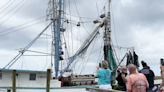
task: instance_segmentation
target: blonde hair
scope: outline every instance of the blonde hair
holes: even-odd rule
[[[108,63],[106,60],[103,60],[102,63],[102,68],[106,68],[105,69],[109,68]]]

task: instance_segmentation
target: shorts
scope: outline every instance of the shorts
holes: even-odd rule
[[[110,84],[105,84],[107,85],[99,85],[100,90],[101,89],[112,90],[112,88]]]

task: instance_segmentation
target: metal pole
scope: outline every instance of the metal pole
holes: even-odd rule
[[[55,24],[56,20],[55,22],[54,20],[53,25],[54,31],[53,29],[54,35],[54,39],[53,43],[54,47],[54,53],[55,51],[54,56],[54,66],[56,66],[55,59],[57,57],[56,54],[56,24],[55,26],[56,22]],[[56,11],[55,12],[56,9],[54,8],[58,8],[54,6],[55,3],[54,0],[53,0],[52,4],[53,4],[53,19],[56,19],[55,13]],[[54,69],[55,71],[56,73],[56,68]]]
[[[51,92],[49,91],[50,87],[50,81],[51,73],[51,69],[47,69],[47,79],[46,88],[46,92]]]
[[[12,92],[16,92],[16,70],[13,70],[13,79],[12,88]]]
[[[129,53],[126,53],[118,65],[117,68],[118,70],[118,68],[123,61],[124,59],[128,54]]]
[[[61,20],[61,10],[62,6],[61,8],[62,0],[60,0],[59,3],[59,17],[57,19],[57,35],[56,33],[57,38],[56,36],[57,39],[55,39],[55,74],[56,72],[55,77],[57,78],[58,77],[59,65],[59,56],[60,58],[59,52],[59,48],[60,38],[60,34]]]

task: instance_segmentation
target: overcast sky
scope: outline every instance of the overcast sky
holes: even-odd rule
[[[164,25],[163,27],[164,21],[164,1],[162,0],[112,0],[111,6],[112,22],[112,38],[113,44],[123,47],[135,47],[135,50],[139,57],[139,61],[144,60],[150,67],[154,71],[156,75],[160,75],[159,62],[160,58],[164,58],[164,42],[163,44],[164,36]],[[25,47],[31,41],[47,26],[50,21],[46,21],[46,10],[48,7],[48,0],[1,0],[0,3],[0,68],[2,68],[19,53],[16,49]],[[108,8],[106,4],[108,0],[75,0],[80,17],[84,17],[80,19],[85,23],[79,27],[78,28],[75,24],[80,21],[79,17],[69,17],[70,13],[75,16],[78,16],[74,0],[70,0],[70,12],[69,9],[69,0],[66,0],[66,8],[65,12],[67,13],[66,19],[72,20],[72,26],[70,23],[63,26],[67,28],[66,29],[65,36],[68,47],[69,55],[73,55],[88,35],[87,30],[90,34],[95,26],[92,21],[96,19],[99,15],[105,12]],[[84,69],[84,73],[88,74],[93,72],[98,61],[100,61],[103,54],[102,50],[103,42],[102,36],[103,28],[100,31],[100,35],[93,41],[88,49],[86,54],[83,59],[79,56],[77,60],[74,60],[78,62],[75,68],[75,70],[79,72],[82,68],[78,69],[80,67],[85,64],[87,65]],[[46,70],[50,65],[51,61],[51,57],[41,56],[43,57],[36,57],[24,56],[19,59],[11,68],[15,69]],[[41,39],[40,37],[35,44],[29,50],[51,53],[51,41],[50,37],[43,35]],[[120,49],[116,48],[117,53],[119,60],[123,57],[126,52],[126,49]],[[47,34],[51,35],[51,27],[43,34]],[[26,55],[38,55],[37,53],[33,53],[27,52]],[[71,28],[74,35],[75,36],[71,37]],[[39,20],[28,23],[27,22],[31,21],[37,19]],[[16,26],[20,25],[26,23],[25,25],[17,27]],[[13,33],[5,35],[9,32],[13,32]],[[105,5],[105,11],[102,9]],[[11,30],[7,30],[14,27],[15,28]],[[65,62],[62,67],[66,66]],[[63,44],[63,50],[65,50]],[[97,2],[97,7],[95,6]],[[15,31],[19,29],[22,30]],[[89,56],[87,55],[92,54]]]

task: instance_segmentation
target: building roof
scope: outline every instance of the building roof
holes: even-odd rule
[[[0,67],[0,71],[11,71],[16,70],[18,72],[29,72],[42,73],[47,73],[47,71],[43,71],[33,70],[26,70],[14,69],[1,69]]]

